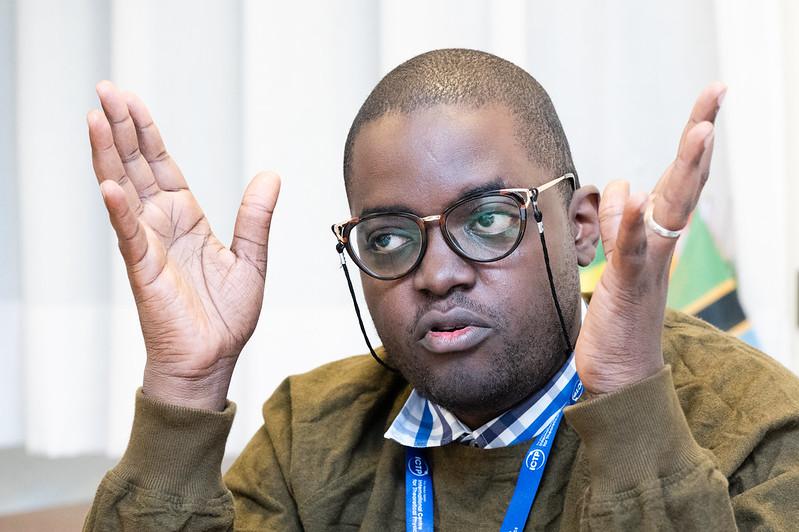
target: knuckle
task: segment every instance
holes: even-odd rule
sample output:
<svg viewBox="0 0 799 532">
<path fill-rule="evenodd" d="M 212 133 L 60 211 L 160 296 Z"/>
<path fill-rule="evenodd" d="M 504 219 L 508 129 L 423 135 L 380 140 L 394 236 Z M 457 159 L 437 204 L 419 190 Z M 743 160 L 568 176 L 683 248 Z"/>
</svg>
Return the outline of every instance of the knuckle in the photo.
<svg viewBox="0 0 799 532">
<path fill-rule="evenodd" d="M 151 164 L 164 162 L 171 157 L 165 149 L 161 149 L 156 155 L 148 159 L 147 158 L 147 162 Z"/>
<path fill-rule="evenodd" d="M 274 209 L 271 209 L 258 201 L 245 197 L 242 202 L 241 206 L 243 211 L 249 216 L 255 217 L 260 219 L 263 218 L 269 218 L 273 215 Z"/>
<path fill-rule="evenodd" d="M 129 163 L 139 158 L 141 154 L 138 145 L 131 150 L 131 151 L 126 154 L 122 156 L 122 160 L 123 164 Z"/>
</svg>

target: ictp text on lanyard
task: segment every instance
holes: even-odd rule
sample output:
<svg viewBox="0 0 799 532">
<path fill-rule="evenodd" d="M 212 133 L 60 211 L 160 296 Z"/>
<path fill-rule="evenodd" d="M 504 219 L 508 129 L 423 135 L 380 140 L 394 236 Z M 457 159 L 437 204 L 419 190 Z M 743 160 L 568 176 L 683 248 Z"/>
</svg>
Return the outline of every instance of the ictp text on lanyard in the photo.
<svg viewBox="0 0 799 532">
<path fill-rule="evenodd" d="M 500 528 L 501 532 L 522 532 L 527 521 L 544 472 L 548 457 L 551 453 L 554 438 L 563 415 L 563 409 L 577 401 L 584 390 L 576 371 L 568 383 L 538 418 L 548 420 L 543 429 L 537 433 L 521 465 L 517 483 L 503 522 Z M 433 532 L 434 518 L 432 470 L 426 456 L 425 450 L 421 448 L 406 447 L 405 471 L 406 485 L 406 532 Z"/>
</svg>

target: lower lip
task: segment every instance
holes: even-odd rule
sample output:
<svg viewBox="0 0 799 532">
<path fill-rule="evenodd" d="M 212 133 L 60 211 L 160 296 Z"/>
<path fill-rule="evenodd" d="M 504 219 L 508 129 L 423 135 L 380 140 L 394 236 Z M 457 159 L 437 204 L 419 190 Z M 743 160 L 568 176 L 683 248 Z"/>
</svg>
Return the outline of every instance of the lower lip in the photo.
<svg viewBox="0 0 799 532">
<path fill-rule="evenodd" d="M 475 347 L 487 338 L 491 332 L 491 328 L 472 326 L 468 326 L 463 328 L 452 331 L 428 331 L 419 343 L 427 350 L 434 353 L 443 353 L 465 351 Z"/>
</svg>

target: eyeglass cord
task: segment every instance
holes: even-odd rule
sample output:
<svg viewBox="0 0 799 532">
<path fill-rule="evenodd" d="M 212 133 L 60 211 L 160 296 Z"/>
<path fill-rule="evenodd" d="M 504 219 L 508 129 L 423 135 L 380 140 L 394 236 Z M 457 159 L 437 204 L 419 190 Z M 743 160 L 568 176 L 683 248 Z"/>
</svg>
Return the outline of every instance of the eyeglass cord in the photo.
<svg viewBox="0 0 799 532">
<path fill-rule="evenodd" d="M 550 264 L 543 228 L 539 232 L 540 238 L 542 245 L 546 269 L 551 293 L 559 320 L 564 340 L 567 347 L 567 356 L 574 350 L 570 340 L 562 313 L 554 284 L 553 276 Z"/>
<path fill-rule="evenodd" d="M 345 276 L 358 321 L 363 337 L 372 357 L 382 366 L 388 370 L 396 373 L 400 373 L 398 371 L 380 358 L 374 350 L 369 340 L 363 321 L 353 286 L 348 270 L 344 253 L 344 246 L 339 242 L 336 247 L 336 248 L 340 256 L 341 265 Z"/>
<path fill-rule="evenodd" d="M 564 340 L 567 347 L 566 354 L 570 354 L 573 349 L 567 330 L 554 283 L 547 246 L 544 234 L 543 217 L 536 201 L 537 197 L 537 189 L 534 189 L 533 210 L 534 217 L 537 223 L 539 235 L 542 246 L 545 265 L 551 293 L 559 321 Z M 361 332 L 372 357 L 382 366 L 391 372 L 400 373 L 396 369 L 383 360 L 377 355 L 370 342 L 365 328 L 349 272 L 347 266 L 344 252 L 345 248 L 343 244 L 337 243 L 336 249 L 340 256 L 340 262 L 345 276 L 356 314 Z"/>
</svg>

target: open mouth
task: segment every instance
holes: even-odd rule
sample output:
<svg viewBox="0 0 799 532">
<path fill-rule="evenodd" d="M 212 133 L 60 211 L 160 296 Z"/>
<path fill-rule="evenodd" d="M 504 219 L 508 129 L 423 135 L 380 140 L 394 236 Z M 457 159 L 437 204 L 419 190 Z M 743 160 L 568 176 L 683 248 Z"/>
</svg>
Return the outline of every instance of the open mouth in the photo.
<svg viewBox="0 0 799 532">
<path fill-rule="evenodd" d="M 430 328 L 429 330 L 420 341 L 421 346 L 427 350 L 434 353 L 447 353 L 465 351 L 475 348 L 487 338 L 493 329 L 474 325 L 463 325 L 461 326 L 438 326 Z"/>
<path fill-rule="evenodd" d="M 431 332 L 452 332 L 465 329 L 468 326 L 462 325 L 464 326 L 443 326 L 433 327 L 431 328 Z"/>
<path fill-rule="evenodd" d="M 415 329 L 415 336 L 421 347 L 432 353 L 446 353 L 464 351 L 472 349 L 489 337 L 493 330 L 492 325 L 482 316 L 462 308 L 454 308 L 444 312 L 433 310 L 427 312 L 419 321 Z"/>
<path fill-rule="evenodd" d="M 429 337 L 434 338 L 453 339 L 463 334 L 468 333 L 473 326 L 469 325 L 453 325 L 451 326 L 435 326 L 431 328 L 427 335 Z"/>
</svg>

